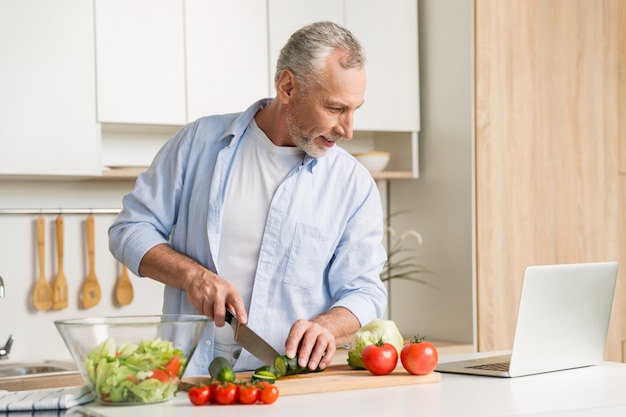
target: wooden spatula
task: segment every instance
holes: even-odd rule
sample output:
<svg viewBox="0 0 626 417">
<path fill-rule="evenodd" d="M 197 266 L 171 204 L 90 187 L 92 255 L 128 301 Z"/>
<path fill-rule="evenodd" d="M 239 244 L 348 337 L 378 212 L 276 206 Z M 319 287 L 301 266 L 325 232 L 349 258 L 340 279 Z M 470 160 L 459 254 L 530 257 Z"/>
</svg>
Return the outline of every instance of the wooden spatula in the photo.
<svg viewBox="0 0 626 417">
<path fill-rule="evenodd" d="M 44 253 L 44 228 L 45 226 L 44 219 L 41 215 L 36 221 L 37 229 L 38 258 L 39 268 L 39 276 L 33 292 L 33 305 L 37 310 L 44 311 L 48 310 L 52 307 L 53 301 L 53 294 L 52 289 L 45 276 Z"/>
<path fill-rule="evenodd" d="M 100 301 L 101 295 L 100 287 L 95 272 L 95 259 L 94 224 L 94 220 L 93 216 L 89 215 L 86 220 L 88 250 L 89 262 L 89 273 L 82 287 L 82 304 L 83 308 L 90 308 L 96 305 Z"/>
<path fill-rule="evenodd" d="M 57 310 L 67 308 L 68 304 L 68 291 L 67 282 L 64 273 L 64 267 L 63 263 L 64 259 L 63 247 L 64 243 L 64 218 L 59 214 L 56 219 L 57 245 L 58 270 L 52 286 L 53 292 L 53 300 L 52 309 Z"/>
<path fill-rule="evenodd" d="M 115 294 L 118 304 L 123 306 L 131 303 L 134 295 L 132 284 L 129 278 L 126 265 L 120 263 L 121 269 L 120 275 L 117 281 L 115 290 Z"/>
</svg>

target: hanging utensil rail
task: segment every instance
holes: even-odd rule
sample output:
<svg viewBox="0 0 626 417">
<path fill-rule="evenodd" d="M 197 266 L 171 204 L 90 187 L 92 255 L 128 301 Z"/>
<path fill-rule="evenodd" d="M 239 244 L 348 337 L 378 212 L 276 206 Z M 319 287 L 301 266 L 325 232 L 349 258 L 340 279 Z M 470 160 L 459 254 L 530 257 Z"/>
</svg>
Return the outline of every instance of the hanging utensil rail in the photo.
<svg viewBox="0 0 626 417">
<path fill-rule="evenodd" d="M 44 214 L 61 214 L 65 215 L 80 214 L 118 214 L 122 210 L 118 208 L 95 208 L 83 209 L 79 208 L 65 209 L 60 208 L 56 209 L 21 209 L 18 208 L 14 209 L 0 209 L 0 214 L 31 214 L 35 215 Z"/>
</svg>

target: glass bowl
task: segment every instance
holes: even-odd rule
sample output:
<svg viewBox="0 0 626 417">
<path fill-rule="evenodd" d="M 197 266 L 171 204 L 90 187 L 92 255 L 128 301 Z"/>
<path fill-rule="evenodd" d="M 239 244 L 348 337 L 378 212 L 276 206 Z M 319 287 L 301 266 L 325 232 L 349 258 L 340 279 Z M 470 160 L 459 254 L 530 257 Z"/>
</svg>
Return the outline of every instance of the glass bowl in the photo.
<svg viewBox="0 0 626 417">
<path fill-rule="evenodd" d="M 181 378 L 188 362 L 196 348 L 205 327 L 209 320 L 206 316 L 194 315 L 153 315 L 143 316 L 98 317 L 76 319 L 58 320 L 54 322 L 83 377 L 90 387 L 99 403 L 109 405 L 149 404 L 167 401 L 175 395 Z"/>
</svg>

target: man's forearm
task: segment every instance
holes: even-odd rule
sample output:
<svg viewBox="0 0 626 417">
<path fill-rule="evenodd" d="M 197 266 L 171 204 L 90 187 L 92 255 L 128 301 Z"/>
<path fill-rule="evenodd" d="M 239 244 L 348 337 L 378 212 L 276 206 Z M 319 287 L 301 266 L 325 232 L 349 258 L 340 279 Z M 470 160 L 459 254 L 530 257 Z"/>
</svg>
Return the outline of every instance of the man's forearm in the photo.
<svg viewBox="0 0 626 417">
<path fill-rule="evenodd" d="M 139 268 L 140 274 L 153 279 L 167 285 L 185 290 L 193 278 L 201 273 L 205 268 L 189 257 L 176 251 L 166 244 L 160 244 L 148 250 L 142 259 Z"/>
<path fill-rule="evenodd" d="M 352 312 L 345 308 L 341 307 L 336 307 L 312 320 L 314 322 L 324 327 L 330 331 L 335 338 L 335 342 L 337 346 L 350 343 L 354 334 L 360 327 L 360 322 Z"/>
</svg>

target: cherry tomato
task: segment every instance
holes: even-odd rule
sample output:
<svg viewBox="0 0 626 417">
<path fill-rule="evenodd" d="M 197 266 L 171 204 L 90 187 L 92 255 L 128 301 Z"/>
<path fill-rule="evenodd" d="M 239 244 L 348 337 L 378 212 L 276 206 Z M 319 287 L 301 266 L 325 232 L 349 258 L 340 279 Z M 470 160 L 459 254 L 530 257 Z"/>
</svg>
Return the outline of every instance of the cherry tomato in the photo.
<svg viewBox="0 0 626 417">
<path fill-rule="evenodd" d="M 259 381 L 255 383 L 255 384 L 257 388 L 257 401 L 261 402 L 262 400 L 262 392 L 264 388 L 272 384 L 266 381 Z"/>
<path fill-rule="evenodd" d="M 209 402 L 216 404 L 217 404 L 217 400 L 216 395 L 218 386 L 221 385 L 219 382 L 214 382 L 209 385 L 210 391 L 210 395 Z"/>
<path fill-rule="evenodd" d="M 251 384 L 243 384 L 238 387 L 237 396 L 237 401 L 242 404 L 252 404 L 257 401 L 258 393 L 258 388 Z"/>
<path fill-rule="evenodd" d="M 204 405 L 208 403 L 210 399 L 211 391 L 210 387 L 204 384 L 197 386 L 191 387 L 188 392 L 188 397 L 192 404 L 197 405 Z"/>
<path fill-rule="evenodd" d="M 178 355 L 174 355 L 170 360 L 164 367 L 166 372 L 172 377 L 177 377 L 180 370 L 181 363 L 180 358 Z"/>
<path fill-rule="evenodd" d="M 152 370 L 152 374 L 149 378 L 156 379 L 162 383 L 167 383 L 170 379 L 170 377 L 168 373 L 161 369 L 156 369 Z"/>
<path fill-rule="evenodd" d="M 216 402 L 221 405 L 229 405 L 234 403 L 236 399 L 237 393 L 237 386 L 233 383 L 224 383 L 217 385 L 216 389 L 215 398 Z"/>
<path fill-rule="evenodd" d="M 381 340 L 376 343 L 366 346 L 363 350 L 361 356 L 365 366 L 373 375 L 386 375 L 392 372 L 396 368 L 398 360 L 398 353 L 395 347 L 391 344 Z"/>
<path fill-rule="evenodd" d="M 432 343 L 424 341 L 424 339 L 416 336 L 413 340 L 403 346 L 400 356 L 403 367 L 410 373 L 416 375 L 424 375 L 428 374 L 434 370 L 438 363 L 438 351 Z"/>
<path fill-rule="evenodd" d="M 265 404 L 271 404 L 277 401 L 279 395 L 279 391 L 276 386 L 272 384 L 268 384 L 260 390 L 261 402 Z"/>
</svg>

